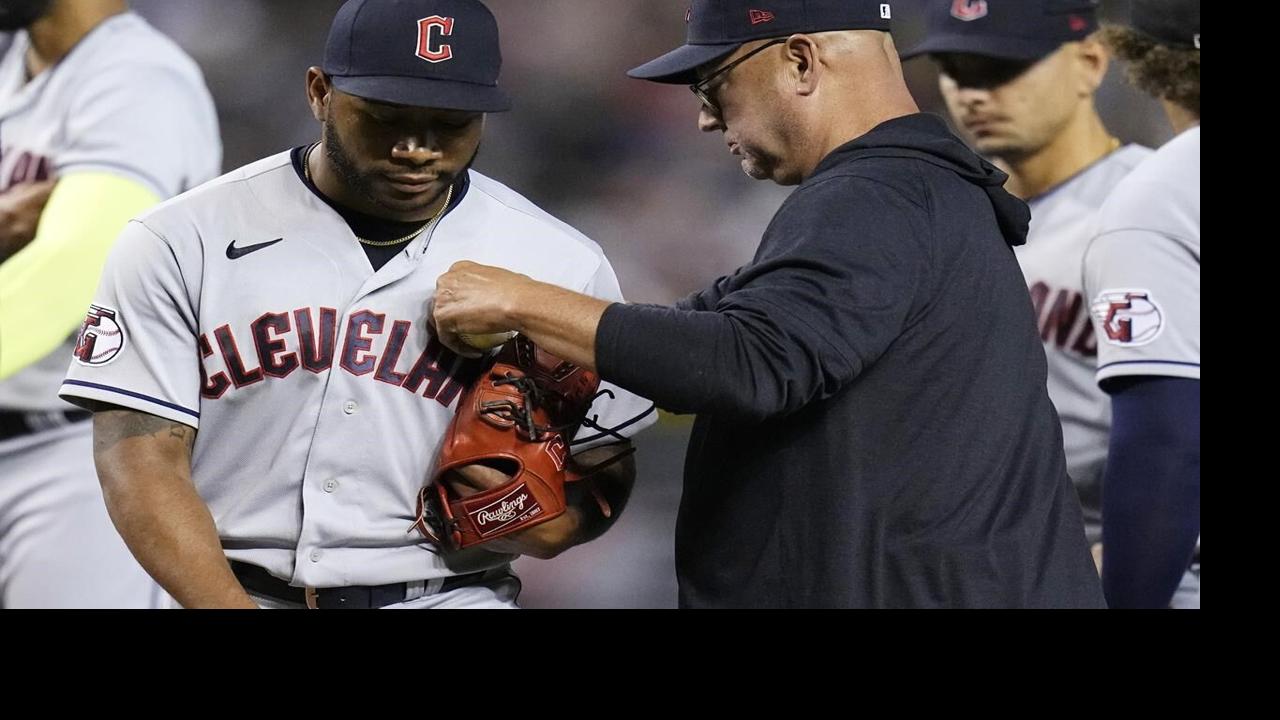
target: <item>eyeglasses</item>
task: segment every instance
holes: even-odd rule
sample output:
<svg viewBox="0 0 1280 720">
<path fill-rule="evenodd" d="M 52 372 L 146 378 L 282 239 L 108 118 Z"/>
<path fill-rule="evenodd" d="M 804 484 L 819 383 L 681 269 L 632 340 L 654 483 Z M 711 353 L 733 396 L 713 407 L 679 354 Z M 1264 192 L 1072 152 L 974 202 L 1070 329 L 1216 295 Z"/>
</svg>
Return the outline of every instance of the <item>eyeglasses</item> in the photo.
<svg viewBox="0 0 1280 720">
<path fill-rule="evenodd" d="M 723 76 L 735 67 L 771 46 L 785 42 L 787 38 L 777 38 L 761 46 L 719 69 L 696 83 L 689 85 L 690 89 L 708 109 L 716 115 L 720 115 L 721 109 L 708 93 L 711 83 L 717 78 Z"/>
</svg>

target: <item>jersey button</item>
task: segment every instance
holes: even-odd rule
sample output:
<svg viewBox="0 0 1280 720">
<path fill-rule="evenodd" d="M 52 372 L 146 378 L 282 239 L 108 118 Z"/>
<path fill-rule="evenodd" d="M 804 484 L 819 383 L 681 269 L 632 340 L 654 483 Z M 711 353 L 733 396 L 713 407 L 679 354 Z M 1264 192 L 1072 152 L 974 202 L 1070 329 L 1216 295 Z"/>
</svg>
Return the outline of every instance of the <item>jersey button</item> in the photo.
<svg viewBox="0 0 1280 720">
<path fill-rule="evenodd" d="M 349 400 L 344 403 L 343 408 L 343 412 L 348 415 L 352 415 L 357 411 L 358 407 L 358 403 L 353 400 Z"/>
<path fill-rule="evenodd" d="M 337 481 L 333 479 L 329 479 L 323 484 L 323 488 L 325 492 L 330 493 L 334 492 L 338 485 Z"/>
<path fill-rule="evenodd" d="M 319 562 L 323 554 L 320 549 L 316 549 L 311 552 L 310 557 L 311 562 Z"/>
</svg>

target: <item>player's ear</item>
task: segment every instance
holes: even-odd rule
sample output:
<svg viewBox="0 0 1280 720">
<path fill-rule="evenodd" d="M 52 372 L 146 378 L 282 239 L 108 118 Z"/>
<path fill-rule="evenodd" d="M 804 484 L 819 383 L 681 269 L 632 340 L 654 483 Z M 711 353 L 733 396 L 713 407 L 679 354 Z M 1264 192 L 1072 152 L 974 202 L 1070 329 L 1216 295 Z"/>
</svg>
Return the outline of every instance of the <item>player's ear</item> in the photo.
<svg viewBox="0 0 1280 720">
<path fill-rule="evenodd" d="M 307 97 L 314 117 L 319 121 L 325 121 L 327 114 L 332 92 L 332 86 L 329 78 L 319 67 L 313 66 L 308 69 L 306 77 Z"/>
<path fill-rule="evenodd" d="M 1101 85 L 1108 69 L 1110 56 L 1104 44 L 1095 37 L 1090 37 L 1075 44 L 1076 61 L 1081 69 L 1082 84 L 1079 90 L 1082 94 L 1092 95 Z"/>
</svg>

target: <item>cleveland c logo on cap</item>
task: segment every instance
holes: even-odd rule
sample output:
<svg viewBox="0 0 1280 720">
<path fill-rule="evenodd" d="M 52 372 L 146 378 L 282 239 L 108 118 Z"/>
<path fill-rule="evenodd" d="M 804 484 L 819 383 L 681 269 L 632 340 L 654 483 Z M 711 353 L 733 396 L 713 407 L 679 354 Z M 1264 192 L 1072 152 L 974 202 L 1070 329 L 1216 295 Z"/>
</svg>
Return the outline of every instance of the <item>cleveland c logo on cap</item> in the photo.
<svg viewBox="0 0 1280 720">
<path fill-rule="evenodd" d="M 988 13 L 988 6 L 986 0 L 953 0 L 951 11 L 951 15 L 955 18 L 962 21 L 973 21 L 985 17 Z"/>
<path fill-rule="evenodd" d="M 417 57 L 432 63 L 437 63 L 450 60 L 452 56 L 451 45 L 440 42 L 438 37 L 434 42 L 439 43 L 437 48 L 433 49 L 432 29 L 438 29 L 440 38 L 451 36 L 455 18 L 448 18 L 440 16 L 432 16 L 418 20 L 418 38 Z"/>
</svg>

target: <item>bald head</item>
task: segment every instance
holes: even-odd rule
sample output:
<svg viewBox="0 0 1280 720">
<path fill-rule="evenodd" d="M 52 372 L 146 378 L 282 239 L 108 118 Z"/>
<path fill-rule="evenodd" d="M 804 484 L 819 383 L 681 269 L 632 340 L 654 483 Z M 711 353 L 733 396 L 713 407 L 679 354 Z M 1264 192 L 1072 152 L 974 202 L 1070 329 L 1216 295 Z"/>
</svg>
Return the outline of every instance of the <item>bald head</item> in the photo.
<svg viewBox="0 0 1280 720">
<path fill-rule="evenodd" d="M 847 62 L 878 63 L 887 71 L 896 67 L 900 69 L 897 50 L 889 33 L 870 30 L 849 30 L 809 34 L 830 57 L 832 63 Z"/>
<path fill-rule="evenodd" d="M 868 30 L 828 32 L 794 36 L 784 45 L 791 60 L 798 61 L 805 52 L 811 53 L 823 76 L 817 87 L 826 97 L 825 109 L 842 114 L 849 112 L 852 103 L 856 103 L 871 124 L 867 129 L 882 121 L 900 115 L 904 104 L 915 110 L 904 81 L 896 47 L 890 33 Z M 805 50 L 804 45 L 810 45 L 812 49 Z"/>
</svg>

